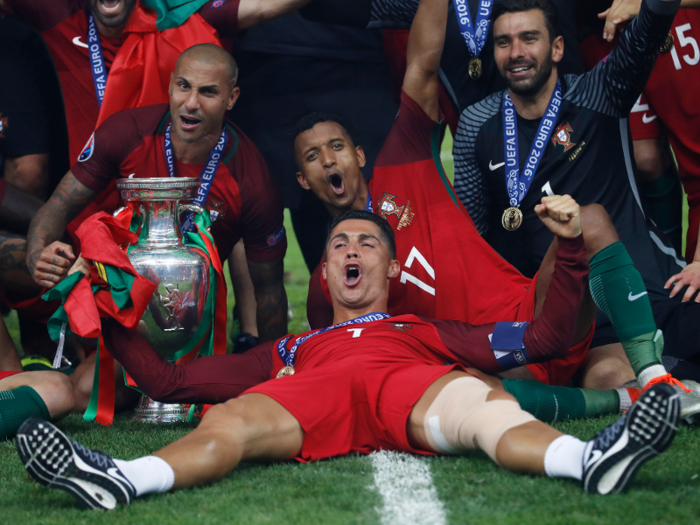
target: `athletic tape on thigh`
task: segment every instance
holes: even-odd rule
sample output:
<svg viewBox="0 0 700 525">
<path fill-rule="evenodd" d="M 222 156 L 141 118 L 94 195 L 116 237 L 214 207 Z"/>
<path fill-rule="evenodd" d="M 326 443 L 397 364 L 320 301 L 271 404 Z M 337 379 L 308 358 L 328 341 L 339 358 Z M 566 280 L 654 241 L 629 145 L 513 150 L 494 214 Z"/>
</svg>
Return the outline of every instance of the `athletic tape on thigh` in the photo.
<svg viewBox="0 0 700 525">
<path fill-rule="evenodd" d="M 492 389 L 479 379 L 472 377 L 463 377 L 453 381 L 443 388 L 428 409 L 424 421 L 424 428 L 428 442 L 435 451 L 445 454 L 458 454 L 470 450 L 481 449 L 496 462 L 496 447 L 503 434 L 510 429 L 535 420 L 533 416 L 523 411 L 515 401 L 505 400 L 486 401 L 487 396 Z"/>
</svg>

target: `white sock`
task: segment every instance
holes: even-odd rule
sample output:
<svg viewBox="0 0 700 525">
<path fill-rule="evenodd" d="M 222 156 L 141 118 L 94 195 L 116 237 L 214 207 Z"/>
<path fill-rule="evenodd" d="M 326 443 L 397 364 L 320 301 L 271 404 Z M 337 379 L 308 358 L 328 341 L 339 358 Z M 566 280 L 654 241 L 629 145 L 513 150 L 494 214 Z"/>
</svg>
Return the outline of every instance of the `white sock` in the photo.
<svg viewBox="0 0 700 525">
<path fill-rule="evenodd" d="M 623 387 L 616 389 L 619 395 L 620 401 L 619 413 L 623 413 L 627 411 L 632 405 L 631 396 L 627 387 Z"/>
<path fill-rule="evenodd" d="M 174 483 L 174 472 L 170 465 L 161 458 L 154 456 L 147 456 L 128 461 L 114 459 L 114 462 L 128 480 L 134 487 L 138 496 L 154 492 L 163 493 L 171 489 Z"/>
<path fill-rule="evenodd" d="M 648 382 L 655 378 L 663 376 L 668 373 L 663 365 L 657 364 L 658 365 L 653 365 L 646 368 L 639 373 L 638 378 L 640 385 L 644 388 Z"/>
<path fill-rule="evenodd" d="M 550 477 L 566 477 L 573 478 L 578 480 L 582 480 L 582 469 L 584 453 L 587 443 L 569 435 L 563 435 L 554 440 L 549 446 L 546 451 L 544 461 L 544 466 L 546 474 Z"/>
</svg>

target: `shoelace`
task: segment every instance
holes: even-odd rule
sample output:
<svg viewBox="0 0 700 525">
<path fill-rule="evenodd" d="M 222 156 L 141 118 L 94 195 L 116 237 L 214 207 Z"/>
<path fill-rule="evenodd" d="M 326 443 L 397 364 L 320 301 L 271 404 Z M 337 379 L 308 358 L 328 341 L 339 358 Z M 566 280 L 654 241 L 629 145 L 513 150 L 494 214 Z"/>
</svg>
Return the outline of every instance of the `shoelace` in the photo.
<svg viewBox="0 0 700 525">
<path fill-rule="evenodd" d="M 92 450 L 83 446 L 76 442 L 73 443 L 74 448 L 78 449 L 94 463 L 98 464 L 100 467 L 105 468 L 112 466 L 112 461 L 110 457 L 100 451 Z"/>
<path fill-rule="evenodd" d="M 676 386 L 680 388 L 687 393 L 691 393 L 692 391 L 684 386 L 680 381 L 676 379 L 669 373 L 668 374 L 654 378 L 649 381 L 644 388 L 644 391 L 648 390 L 652 386 L 659 383 L 666 383 L 672 386 Z"/>
</svg>

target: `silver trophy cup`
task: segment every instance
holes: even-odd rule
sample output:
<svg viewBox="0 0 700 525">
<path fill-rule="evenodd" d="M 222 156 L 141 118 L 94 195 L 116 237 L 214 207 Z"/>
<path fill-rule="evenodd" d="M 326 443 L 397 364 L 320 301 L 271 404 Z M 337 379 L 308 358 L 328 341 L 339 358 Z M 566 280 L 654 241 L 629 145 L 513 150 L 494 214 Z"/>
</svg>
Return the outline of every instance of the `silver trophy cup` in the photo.
<svg viewBox="0 0 700 525">
<path fill-rule="evenodd" d="M 128 254 L 130 261 L 137 272 L 157 285 L 154 293 L 137 329 L 163 358 L 173 362 L 176 354 L 188 345 L 200 326 L 210 287 L 209 262 L 203 254 L 184 245 L 179 219 L 184 212 L 203 213 L 203 209 L 195 205 L 179 203 L 195 198 L 200 182 L 198 178 L 141 178 L 117 180 L 117 185 L 123 200 L 134 204 L 142 230 L 139 242 L 131 247 Z M 160 403 L 143 395 L 132 419 L 148 422 L 169 422 L 185 420 L 190 410 L 190 405 Z"/>
</svg>

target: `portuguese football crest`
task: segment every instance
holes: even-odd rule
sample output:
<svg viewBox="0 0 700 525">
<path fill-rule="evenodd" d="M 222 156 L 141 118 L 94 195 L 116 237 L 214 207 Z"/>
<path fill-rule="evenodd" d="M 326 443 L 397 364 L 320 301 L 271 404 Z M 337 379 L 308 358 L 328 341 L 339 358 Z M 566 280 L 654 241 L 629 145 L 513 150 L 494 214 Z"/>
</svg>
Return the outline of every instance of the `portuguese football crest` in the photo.
<svg viewBox="0 0 700 525">
<path fill-rule="evenodd" d="M 567 151 L 577 145 L 571 142 L 571 133 L 573 133 L 573 129 L 571 127 L 567 122 L 558 126 L 555 130 L 551 139 L 554 144 L 559 144 L 564 146 L 564 151 Z"/>
<path fill-rule="evenodd" d="M 8 118 L 3 116 L 1 112 L 0 114 L 0 138 L 4 138 L 4 134 L 8 126 Z"/>
<path fill-rule="evenodd" d="M 394 200 L 396 196 L 386 193 L 383 196 L 379 201 L 378 208 L 378 214 L 385 219 L 394 214 L 398 219 L 398 223 L 397 230 L 410 225 L 414 216 L 409 200 L 404 206 L 399 206 Z"/>
<path fill-rule="evenodd" d="M 227 207 L 225 203 L 216 199 L 210 198 L 208 204 L 205 208 L 209 211 L 211 223 L 224 219 L 227 213 Z"/>
</svg>

